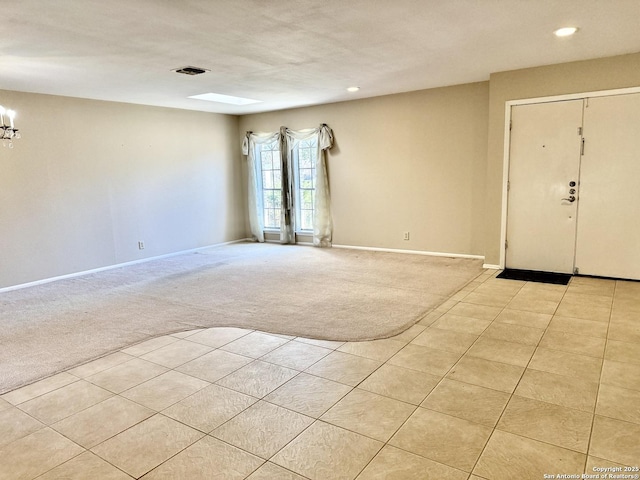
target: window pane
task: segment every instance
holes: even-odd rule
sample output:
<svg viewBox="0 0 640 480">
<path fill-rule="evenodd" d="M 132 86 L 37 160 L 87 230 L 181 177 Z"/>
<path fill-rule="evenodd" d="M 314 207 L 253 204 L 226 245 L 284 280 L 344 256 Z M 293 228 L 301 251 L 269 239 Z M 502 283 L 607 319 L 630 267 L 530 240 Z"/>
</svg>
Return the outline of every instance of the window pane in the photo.
<svg viewBox="0 0 640 480">
<path fill-rule="evenodd" d="M 300 168 L 311 168 L 311 153 L 310 149 L 300 149 L 299 154 Z"/>
<path fill-rule="evenodd" d="M 304 230 L 312 230 L 313 228 L 313 211 L 307 210 L 303 210 L 301 213 L 301 229 Z"/>
<path fill-rule="evenodd" d="M 301 206 L 300 204 L 301 209 L 306 210 L 313 210 L 313 200 L 312 191 L 308 190 L 303 190 L 300 195 L 301 201 Z"/>
<path fill-rule="evenodd" d="M 262 169 L 263 171 L 272 169 L 272 152 L 268 151 L 270 152 L 261 152 Z"/>
<path fill-rule="evenodd" d="M 280 228 L 280 209 L 264 209 L 264 226 L 267 228 Z"/>
<path fill-rule="evenodd" d="M 305 169 L 301 168 L 300 171 L 300 188 L 305 189 L 309 189 L 313 188 L 313 173 L 312 169 Z"/>
<path fill-rule="evenodd" d="M 270 190 L 265 192 L 265 208 L 274 209 L 281 209 L 281 192 L 278 190 Z"/>
<path fill-rule="evenodd" d="M 272 189 L 273 187 L 273 175 L 271 171 L 264 171 L 263 169 L 262 174 L 262 181 L 263 189 Z"/>
</svg>

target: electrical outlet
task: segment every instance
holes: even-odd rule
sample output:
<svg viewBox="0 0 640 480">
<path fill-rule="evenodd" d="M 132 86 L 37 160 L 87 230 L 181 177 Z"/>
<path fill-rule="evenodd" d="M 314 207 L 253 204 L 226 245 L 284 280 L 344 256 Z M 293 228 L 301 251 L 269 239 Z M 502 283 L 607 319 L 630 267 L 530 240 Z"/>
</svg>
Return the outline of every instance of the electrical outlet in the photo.
<svg viewBox="0 0 640 480">
<path fill-rule="evenodd" d="M 143 241 L 139 241 L 138 244 L 139 251 L 140 250 L 144 250 L 145 246 Z"/>
<path fill-rule="evenodd" d="M 403 239 L 406 241 L 410 240 L 410 232 L 407 231 L 405 232 L 404 233 Z"/>
</svg>

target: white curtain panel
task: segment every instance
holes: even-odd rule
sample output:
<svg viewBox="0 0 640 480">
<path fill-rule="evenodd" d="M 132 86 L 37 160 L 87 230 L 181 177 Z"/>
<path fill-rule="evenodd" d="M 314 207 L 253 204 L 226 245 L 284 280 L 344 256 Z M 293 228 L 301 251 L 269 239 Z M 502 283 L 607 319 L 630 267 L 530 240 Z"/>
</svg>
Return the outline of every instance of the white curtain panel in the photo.
<svg viewBox="0 0 640 480">
<path fill-rule="evenodd" d="M 248 132 L 242 144 L 243 154 L 247 155 L 248 161 L 248 203 L 250 227 L 253 239 L 258 242 L 264 242 L 263 202 L 262 189 L 262 180 L 261 167 L 259 163 L 260 157 L 260 149 L 261 145 L 279 141 L 280 134 L 278 132 L 274 133 L 256 133 Z"/>
<path fill-rule="evenodd" d="M 326 150 L 333 146 L 333 132 L 325 123 L 316 128 L 300 130 L 293 130 L 283 127 L 280 132 L 271 133 L 256 133 L 248 132 L 243 140 L 242 151 L 248 158 L 248 177 L 249 217 L 252 236 L 257 242 L 264 242 L 263 202 L 261 169 L 259 163 L 261 145 L 277 141 L 281 142 L 281 163 L 283 175 L 283 205 L 280 237 L 282 243 L 295 243 L 294 207 L 291 182 L 293 178 L 292 157 L 291 153 L 300 141 L 316 139 L 317 146 L 314 185 L 315 185 L 315 196 L 313 226 L 313 245 L 320 247 L 330 247 L 332 240 L 332 220 L 331 216 L 329 186 L 326 165 Z"/>
</svg>

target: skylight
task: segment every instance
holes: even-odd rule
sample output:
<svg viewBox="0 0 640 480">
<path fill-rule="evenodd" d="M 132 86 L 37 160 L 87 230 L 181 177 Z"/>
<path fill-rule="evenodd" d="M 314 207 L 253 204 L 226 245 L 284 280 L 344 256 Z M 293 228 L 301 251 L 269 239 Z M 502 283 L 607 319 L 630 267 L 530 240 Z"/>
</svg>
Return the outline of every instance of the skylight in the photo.
<svg viewBox="0 0 640 480">
<path fill-rule="evenodd" d="M 233 96 L 214 93 L 205 93 L 187 97 L 189 98 L 227 104 L 236 105 L 248 105 L 262 102 L 261 100 L 257 100 Z"/>
</svg>

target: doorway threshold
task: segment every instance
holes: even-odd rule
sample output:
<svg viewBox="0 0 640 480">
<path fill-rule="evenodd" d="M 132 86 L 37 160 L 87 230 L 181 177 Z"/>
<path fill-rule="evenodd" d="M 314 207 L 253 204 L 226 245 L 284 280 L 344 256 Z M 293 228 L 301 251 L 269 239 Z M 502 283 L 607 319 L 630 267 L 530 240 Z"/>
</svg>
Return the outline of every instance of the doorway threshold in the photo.
<svg viewBox="0 0 640 480">
<path fill-rule="evenodd" d="M 543 283 L 562 285 L 567 285 L 573 275 L 568 274 L 549 272 L 513 269 L 506 269 L 496 276 L 496 278 L 515 280 Z"/>
</svg>

